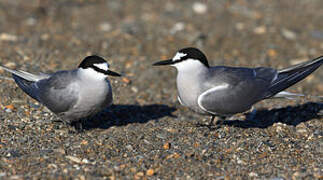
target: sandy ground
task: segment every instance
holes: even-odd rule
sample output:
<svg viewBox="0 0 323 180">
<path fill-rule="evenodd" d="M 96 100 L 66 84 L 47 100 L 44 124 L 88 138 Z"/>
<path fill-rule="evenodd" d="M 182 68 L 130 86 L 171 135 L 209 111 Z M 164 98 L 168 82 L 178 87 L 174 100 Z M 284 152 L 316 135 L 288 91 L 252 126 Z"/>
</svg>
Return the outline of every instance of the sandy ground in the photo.
<svg viewBox="0 0 323 180">
<path fill-rule="evenodd" d="M 282 68 L 323 55 L 323 1 L 319 0 L 299 1 L 295 0 L 253 1 L 242 0 L 196 1 L 159 1 L 75 0 L 0 0 L 0 64 L 13 68 L 27 70 L 31 72 L 53 72 L 60 69 L 74 69 L 86 55 L 97 54 L 107 58 L 112 69 L 123 74 L 124 78 L 111 78 L 114 92 L 114 105 L 100 113 L 86 123 L 85 132 L 75 133 L 71 127 L 62 123 L 44 107 L 23 93 L 9 77 L 8 73 L 0 71 L 0 179 L 136 179 L 270 179 L 274 180 L 289 179 L 323 179 L 322 152 L 322 121 L 323 107 L 322 98 L 317 97 L 323 95 L 323 68 L 319 69 L 305 80 L 292 87 L 289 91 L 311 95 L 297 100 L 268 100 L 258 103 L 255 107 L 257 111 L 255 117 L 251 121 L 248 113 L 234 116 L 220 128 L 212 131 L 205 127 L 196 127 L 195 123 L 208 123 L 208 117 L 198 115 L 178 104 L 175 82 L 176 70 L 169 68 L 155 68 L 150 65 L 158 60 L 172 57 L 177 50 L 189 46 L 198 47 L 206 53 L 211 65 L 247 66 L 267 66 Z"/>
</svg>

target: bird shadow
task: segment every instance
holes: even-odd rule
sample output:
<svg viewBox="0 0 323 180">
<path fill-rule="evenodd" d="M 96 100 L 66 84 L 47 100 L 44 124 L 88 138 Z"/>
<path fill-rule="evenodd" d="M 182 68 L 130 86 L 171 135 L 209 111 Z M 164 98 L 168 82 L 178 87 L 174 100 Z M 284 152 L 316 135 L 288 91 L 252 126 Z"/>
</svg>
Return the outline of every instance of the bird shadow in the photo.
<svg viewBox="0 0 323 180">
<path fill-rule="evenodd" d="M 165 105 L 159 104 L 152 104 L 150 105 L 142 105 L 144 106 L 136 105 L 113 105 L 91 118 L 88 121 L 82 122 L 82 127 L 84 130 L 88 130 L 97 128 L 102 129 L 107 129 L 112 126 L 124 126 L 128 124 L 135 123 L 145 123 L 151 120 L 159 121 L 158 119 L 166 116 L 173 117 L 177 117 L 170 113 L 175 112 L 176 108 Z"/>
<path fill-rule="evenodd" d="M 311 102 L 295 106 L 289 106 L 282 108 L 278 108 L 270 110 L 262 109 L 256 111 L 256 113 L 245 113 L 246 119 L 244 120 L 226 120 L 221 123 L 224 125 L 244 128 L 266 128 L 273 125 L 275 123 L 282 123 L 288 125 L 296 126 L 301 123 L 309 121 L 313 119 L 318 118 L 323 116 L 323 103 L 318 103 Z"/>
</svg>

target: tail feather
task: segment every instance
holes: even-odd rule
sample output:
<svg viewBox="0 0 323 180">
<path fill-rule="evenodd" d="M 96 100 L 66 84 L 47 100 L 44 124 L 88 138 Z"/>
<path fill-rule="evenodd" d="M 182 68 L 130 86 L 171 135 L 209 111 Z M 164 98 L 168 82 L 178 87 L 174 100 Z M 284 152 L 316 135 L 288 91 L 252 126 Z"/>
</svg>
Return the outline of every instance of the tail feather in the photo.
<svg viewBox="0 0 323 180">
<path fill-rule="evenodd" d="M 26 93 L 33 98 L 37 100 L 38 99 L 37 94 L 38 86 L 37 88 L 36 82 L 49 76 L 47 74 L 37 75 L 36 75 L 20 70 L 17 71 L 1 66 L 0 67 L 1 68 L 11 73 L 13 78 L 19 87 Z"/>
<path fill-rule="evenodd" d="M 47 74 L 43 74 L 37 75 L 24 71 L 20 70 L 13 70 L 3 66 L 0 66 L 0 68 L 4 69 L 4 70 L 16 75 L 17 76 L 18 76 L 28 81 L 38 81 L 42 79 L 47 78 L 48 76 Z"/>
<path fill-rule="evenodd" d="M 309 75 L 317 69 L 323 64 L 323 56 L 321 56 L 311 61 L 302 63 L 291 67 L 280 70 L 278 72 L 277 78 L 274 80 L 268 90 L 269 90 L 266 96 L 264 97 L 269 98 L 275 95 L 293 85 L 307 77 Z"/>
<path fill-rule="evenodd" d="M 18 76 L 14 74 L 12 74 L 13 78 L 19 87 L 27 94 L 31 97 L 37 100 L 38 100 L 37 94 L 38 94 L 37 92 L 38 88 L 36 84 L 37 83 L 33 81 L 29 81 Z"/>
</svg>

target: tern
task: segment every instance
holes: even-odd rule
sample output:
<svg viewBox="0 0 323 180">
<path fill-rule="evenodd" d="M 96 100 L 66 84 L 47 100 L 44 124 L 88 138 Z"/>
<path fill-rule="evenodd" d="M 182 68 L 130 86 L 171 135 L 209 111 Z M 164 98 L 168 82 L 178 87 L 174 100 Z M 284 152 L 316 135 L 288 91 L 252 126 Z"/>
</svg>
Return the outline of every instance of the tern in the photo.
<svg viewBox="0 0 323 180">
<path fill-rule="evenodd" d="M 50 74 L 39 73 L 38 75 L 20 70 L 13 70 L 6 67 L 0 66 L 3 69 L 11 73 L 18 86 L 28 95 L 45 106 L 51 111 L 60 117 L 65 122 L 71 124 L 77 123 L 97 113 L 103 109 L 110 106 L 113 101 L 111 84 L 108 79 L 108 76 L 121 76 L 120 74 L 109 70 L 109 63 L 101 57 L 94 55 L 92 56 L 87 56 L 79 65 L 77 69 L 60 71 Z"/>
<path fill-rule="evenodd" d="M 188 47 L 178 51 L 172 59 L 160 61 L 153 64 L 155 66 L 171 65 L 177 69 L 177 79 L 176 81 L 178 93 L 178 99 L 181 104 L 196 112 L 203 114 L 211 115 L 210 127 L 213 123 L 215 116 L 224 117 L 233 115 L 238 113 L 242 113 L 251 109 L 254 104 L 262 100 L 275 97 L 290 98 L 301 95 L 283 91 L 303 79 L 313 72 L 323 64 L 323 56 L 317 58 L 294 66 L 279 70 L 268 67 L 258 67 L 254 68 L 242 67 L 217 66 L 211 67 L 208 62 L 207 57 L 199 49 L 192 47 Z"/>
</svg>

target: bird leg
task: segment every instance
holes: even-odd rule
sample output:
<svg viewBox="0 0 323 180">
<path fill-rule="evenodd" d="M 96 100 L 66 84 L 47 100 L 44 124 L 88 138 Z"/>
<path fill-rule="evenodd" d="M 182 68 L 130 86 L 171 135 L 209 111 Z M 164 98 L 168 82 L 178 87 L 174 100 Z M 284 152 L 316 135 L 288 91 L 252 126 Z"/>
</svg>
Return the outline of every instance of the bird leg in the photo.
<svg viewBox="0 0 323 180">
<path fill-rule="evenodd" d="M 216 115 L 212 115 L 211 118 L 211 122 L 210 120 L 209 126 L 212 126 L 214 122 L 215 116 Z"/>
<path fill-rule="evenodd" d="M 220 128 L 223 123 L 225 119 L 225 117 L 223 116 L 217 116 L 219 118 L 214 122 L 216 116 L 215 115 L 212 115 L 209 123 L 207 124 L 199 124 L 201 123 L 196 124 L 196 127 L 207 127 L 212 130 L 214 130 Z"/>
<path fill-rule="evenodd" d="M 83 121 L 85 120 L 81 119 L 79 121 L 75 121 L 70 123 L 70 124 L 74 129 L 74 133 L 79 133 L 84 131 L 83 126 Z"/>
<path fill-rule="evenodd" d="M 223 124 L 225 120 L 225 116 L 217 116 L 217 119 L 214 123 L 215 115 L 212 115 L 211 118 L 211 120 L 208 126 L 209 129 L 211 130 L 215 130 L 221 127 Z"/>
</svg>

